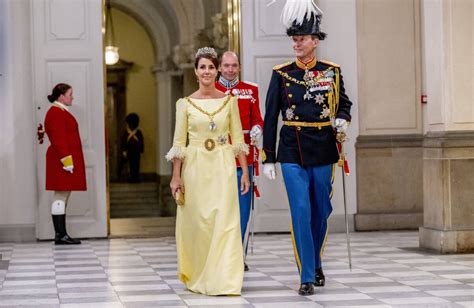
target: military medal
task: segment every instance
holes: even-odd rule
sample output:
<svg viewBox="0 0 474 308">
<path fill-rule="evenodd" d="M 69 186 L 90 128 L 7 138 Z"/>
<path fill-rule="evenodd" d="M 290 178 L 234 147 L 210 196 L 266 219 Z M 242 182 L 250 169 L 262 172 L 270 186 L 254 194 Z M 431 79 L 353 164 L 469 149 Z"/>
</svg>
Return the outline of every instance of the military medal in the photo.
<svg viewBox="0 0 474 308">
<path fill-rule="evenodd" d="M 324 103 L 324 96 L 321 94 L 317 94 L 315 97 L 315 103 L 319 104 L 320 105 Z"/>
<path fill-rule="evenodd" d="M 325 106 L 324 106 L 322 111 L 321 114 L 320 118 L 325 118 L 329 116 L 330 114 L 330 109 L 329 109 Z"/>
<path fill-rule="evenodd" d="M 311 100 L 313 97 L 312 93 L 311 95 L 310 92 L 310 88 L 313 86 L 314 82 L 314 74 L 313 72 L 306 69 L 304 74 L 303 79 L 305 83 L 306 88 L 306 92 L 303 97 L 305 101 L 306 100 Z"/>
<path fill-rule="evenodd" d="M 294 117 L 294 113 L 293 109 L 289 108 L 287 108 L 285 114 L 286 112 L 286 117 L 288 120 L 292 120 Z"/>
</svg>

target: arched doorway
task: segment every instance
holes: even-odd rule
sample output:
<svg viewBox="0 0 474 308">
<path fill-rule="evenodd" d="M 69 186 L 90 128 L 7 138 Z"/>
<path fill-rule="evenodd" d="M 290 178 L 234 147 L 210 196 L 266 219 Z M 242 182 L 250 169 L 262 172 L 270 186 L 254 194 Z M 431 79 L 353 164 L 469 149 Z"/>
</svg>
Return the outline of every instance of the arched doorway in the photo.
<svg viewBox="0 0 474 308">
<path fill-rule="evenodd" d="M 113 174 L 120 167 L 112 168 L 111 164 L 119 165 L 117 145 L 110 142 L 109 146 L 115 146 L 115 162 L 111 156 L 109 160 L 111 236 L 143 236 L 172 235 L 174 231 L 174 222 L 175 204 L 169 193 L 168 185 L 170 176 L 171 166 L 164 158 L 172 142 L 174 115 L 174 101 L 193 90 L 196 85 L 191 60 L 195 49 L 203 44 L 212 45 L 212 29 L 215 25 L 216 16 L 227 25 L 227 1 L 217 0 L 203 0 L 190 2 L 179 0 L 146 0 L 134 2 L 122 0 L 111 0 L 114 15 L 113 20 L 121 56 L 125 61 L 133 62 L 133 66 L 122 61 L 121 68 L 117 68 L 115 75 L 122 75 L 126 93 L 119 93 L 120 85 L 115 84 L 116 90 L 108 93 L 125 96 L 127 108 L 122 108 L 122 114 L 137 110 L 142 112 L 144 122 L 155 130 L 148 130 L 148 145 L 145 141 L 143 178 L 156 180 L 145 189 L 138 189 L 134 201 L 129 202 L 141 209 L 146 202 L 156 202 L 159 210 L 144 211 L 142 216 L 133 214 L 114 218 L 114 201 L 126 199 L 124 187 L 116 189 L 113 180 L 121 177 Z M 147 96 L 145 100 L 153 100 L 153 106 L 138 99 L 140 107 L 132 108 L 133 98 L 128 93 L 131 89 L 131 75 L 138 69 L 147 73 L 154 83 L 154 93 Z M 153 50 L 152 61 L 137 66 L 137 61 L 124 55 L 136 53 L 139 43 L 129 43 L 137 38 L 119 40 L 121 35 L 131 31 L 130 27 L 140 27 L 142 34 L 148 35 L 150 48 Z M 120 135 L 120 126 L 109 123 L 109 131 L 114 129 L 116 137 Z M 109 121 L 113 121 L 112 117 L 118 114 L 109 114 Z M 131 44 L 124 48 L 119 44 Z M 118 25 L 118 22 L 131 25 Z M 109 104 L 113 104 L 114 100 L 109 100 Z M 154 151 L 149 150 L 151 145 Z M 228 48 L 228 43 L 223 47 Z"/>
</svg>

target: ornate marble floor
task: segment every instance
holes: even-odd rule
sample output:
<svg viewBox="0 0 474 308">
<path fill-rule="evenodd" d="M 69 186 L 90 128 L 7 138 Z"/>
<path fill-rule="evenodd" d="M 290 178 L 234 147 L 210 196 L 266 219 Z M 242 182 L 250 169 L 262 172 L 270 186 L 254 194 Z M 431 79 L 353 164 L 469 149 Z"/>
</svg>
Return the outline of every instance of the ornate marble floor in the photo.
<svg viewBox="0 0 474 308">
<path fill-rule="evenodd" d="M 327 280 L 326 287 L 317 289 L 315 296 L 303 297 L 297 295 L 298 275 L 294 260 L 290 234 L 256 235 L 254 254 L 247 257 L 250 271 L 245 273 L 244 286 L 241 297 L 210 297 L 194 294 L 186 290 L 176 277 L 176 258 L 174 238 L 141 239 L 85 240 L 82 246 L 68 247 L 56 247 L 48 242 L 25 244 L 0 243 L 0 253 L 7 262 L 0 262 L 0 306 L 69 307 L 242 307 L 372 307 L 474 307 L 474 254 L 440 255 L 418 249 L 418 232 L 371 232 L 352 234 L 353 266 L 352 272 L 348 269 L 345 234 L 330 234 L 325 254 L 324 267 Z"/>
</svg>

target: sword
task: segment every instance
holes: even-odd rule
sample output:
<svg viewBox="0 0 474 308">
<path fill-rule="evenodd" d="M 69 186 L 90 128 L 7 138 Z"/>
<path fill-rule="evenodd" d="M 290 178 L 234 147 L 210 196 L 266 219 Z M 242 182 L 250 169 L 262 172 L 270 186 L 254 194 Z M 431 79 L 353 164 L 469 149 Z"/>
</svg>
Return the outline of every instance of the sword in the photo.
<svg viewBox="0 0 474 308">
<path fill-rule="evenodd" d="M 344 215 L 345 219 L 346 235 L 347 248 L 348 254 L 349 268 L 351 272 L 352 270 L 351 250 L 350 241 L 349 226 L 347 210 L 346 197 L 345 176 L 348 176 L 348 171 L 346 174 L 345 169 L 345 163 L 346 163 L 344 150 L 343 146 L 343 142 L 340 142 L 341 143 L 337 143 L 341 146 L 337 148 L 339 148 L 339 152 L 340 158 L 338 164 L 341 168 L 342 175 L 343 195 Z M 342 141 L 344 141 L 345 137 L 345 135 L 342 139 Z"/>
<path fill-rule="evenodd" d="M 254 212 L 254 194 L 255 178 L 254 174 L 255 174 L 254 168 L 255 170 L 255 154 L 257 150 L 257 147 L 254 147 L 254 155 L 252 163 L 253 168 L 252 169 L 252 174 L 251 193 L 251 204 L 250 221 L 251 239 L 250 244 L 251 242 L 250 248 L 251 246 L 251 255 L 255 254 L 254 253 L 254 216 L 253 218 Z"/>
<path fill-rule="evenodd" d="M 254 175 L 253 177 L 254 172 L 253 167 L 251 172 L 249 172 L 249 173 L 252 179 L 249 192 L 247 193 L 251 193 L 251 206 L 249 220 L 247 226 L 248 226 L 245 232 L 243 247 L 244 248 L 243 252 L 244 256 L 244 263 L 246 260 L 246 252 L 248 244 L 250 238 L 251 248 L 251 254 L 253 255 L 253 221 L 254 199 Z M 251 232 L 249 231 L 252 230 Z"/>
<path fill-rule="evenodd" d="M 252 178 L 251 185 L 251 191 L 250 189 L 251 197 L 251 210 L 249 219 L 251 234 L 250 232 L 251 239 L 250 244 L 251 242 L 251 255 L 255 254 L 254 253 L 254 216 L 253 218 L 254 212 L 254 199 L 255 171 L 255 162 L 257 158 L 257 154 L 258 148 L 256 144 L 252 145 L 252 139 L 249 145 L 253 146 L 252 167 L 251 180 Z M 250 118 L 252 122 L 252 113 L 253 109 L 251 107 L 250 110 Z"/>
</svg>

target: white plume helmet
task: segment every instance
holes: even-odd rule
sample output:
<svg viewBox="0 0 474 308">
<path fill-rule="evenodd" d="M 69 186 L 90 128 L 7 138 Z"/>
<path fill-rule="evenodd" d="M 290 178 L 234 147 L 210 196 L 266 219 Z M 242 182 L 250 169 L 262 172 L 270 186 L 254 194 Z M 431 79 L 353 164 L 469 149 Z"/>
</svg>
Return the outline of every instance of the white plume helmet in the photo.
<svg viewBox="0 0 474 308">
<path fill-rule="evenodd" d="M 295 22 L 300 25 L 304 22 L 305 17 L 309 19 L 312 12 L 316 16 L 322 16 L 323 12 L 319 8 L 314 2 L 314 0 L 286 0 L 286 2 L 281 15 L 281 20 L 283 24 L 287 27 L 291 27 L 293 24 Z M 270 4 L 269 5 L 273 4 L 273 2 Z"/>
<path fill-rule="evenodd" d="M 303 35 L 311 35 L 316 36 L 319 40 L 323 40 L 326 38 L 327 34 L 321 31 L 320 26 L 323 15 L 322 10 L 315 4 L 314 0 L 286 0 L 281 16 L 281 22 L 287 27 L 286 32 L 288 36 Z M 266 6 L 270 6 L 277 1 L 273 0 Z"/>
</svg>

